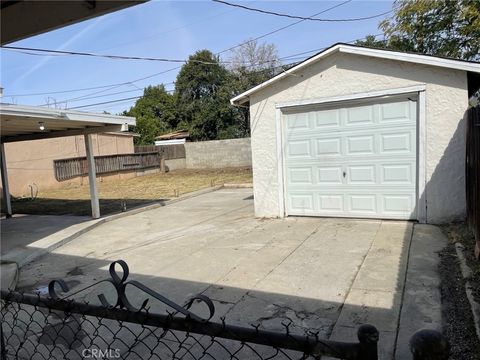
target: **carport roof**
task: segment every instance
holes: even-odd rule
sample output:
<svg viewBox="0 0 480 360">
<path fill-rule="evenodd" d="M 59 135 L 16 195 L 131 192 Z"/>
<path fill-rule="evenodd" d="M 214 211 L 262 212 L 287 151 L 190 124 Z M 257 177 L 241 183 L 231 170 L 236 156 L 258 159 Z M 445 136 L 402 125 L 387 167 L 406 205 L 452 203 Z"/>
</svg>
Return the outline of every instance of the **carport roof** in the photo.
<svg viewBox="0 0 480 360">
<path fill-rule="evenodd" d="M 480 63 L 472 61 L 458 60 L 427 55 L 403 52 L 381 49 L 377 49 L 341 43 L 338 43 L 309 58 L 276 76 L 238 95 L 230 100 L 233 105 L 239 105 L 247 102 L 250 95 L 290 75 L 295 72 L 308 66 L 332 54 L 337 52 L 378 58 L 387 59 L 433 66 L 455 69 L 475 73 L 480 73 Z"/>
<path fill-rule="evenodd" d="M 131 117 L 92 113 L 76 111 L 31 106 L 8 104 L 0 104 L 0 117 L 1 139 L 2 143 L 9 142 L 30 140 L 77 135 L 82 135 L 91 133 L 124 131 L 128 131 L 128 126 L 135 126 L 135 118 Z M 41 130 L 39 125 L 43 125 L 45 129 Z"/>
</svg>

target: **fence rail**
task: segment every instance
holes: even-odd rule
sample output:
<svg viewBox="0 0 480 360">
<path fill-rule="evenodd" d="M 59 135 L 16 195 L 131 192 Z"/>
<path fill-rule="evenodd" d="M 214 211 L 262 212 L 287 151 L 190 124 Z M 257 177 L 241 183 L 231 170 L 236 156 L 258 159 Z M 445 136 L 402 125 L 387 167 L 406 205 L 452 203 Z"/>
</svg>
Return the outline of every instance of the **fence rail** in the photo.
<svg viewBox="0 0 480 360">
<path fill-rule="evenodd" d="M 307 331 L 303 334 L 295 334 L 290 331 L 290 324 L 284 324 L 284 331 L 268 331 L 257 325 L 246 327 L 228 324 L 223 316 L 218 323 L 211 321 L 215 314 L 215 304 L 205 295 L 197 295 L 181 306 L 139 282 L 132 280 L 127 281 L 129 270 L 126 262 L 119 260 L 109 265 L 110 279 L 105 279 L 68 295 L 68 287 L 63 280 L 53 280 L 48 287 L 48 297 L 5 290 L 0 291 L 1 360 L 14 359 L 70 359 L 99 358 L 146 359 L 317 359 L 322 355 L 351 360 L 378 360 L 377 347 L 379 332 L 371 325 L 361 325 L 358 330 L 358 342 L 343 342 L 320 339 L 317 332 Z M 410 343 L 415 360 L 438 359 L 448 359 L 448 344 L 439 332 L 423 330 L 413 336 Z M 115 304 L 110 303 L 104 294 L 98 294 L 99 305 L 71 300 L 72 296 L 87 290 L 91 293 L 92 287 L 107 282 L 116 291 Z M 161 313 L 153 313 L 146 307 L 154 302 L 166 310 Z M 132 306 L 132 291 L 136 291 L 134 299 L 142 305 Z M 200 304 L 206 309 L 201 316 L 197 312 Z M 144 302 L 139 302 L 139 296 L 149 296 Z M 116 264 L 121 267 L 123 273 L 117 273 Z M 61 288 L 62 296 L 57 293 L 57 288 Z M 126 287 L 130 289 L 127 297 Z"/>
<path fill-rule="evenodd" d="M 161 163 L 161 154 L 158 152 L 149 152 L 130 154 L 120 154 L 100 156 L 95 156 L 95 165 L 97 174 L 104 174 L 130 170 L 136 170 L 152 168 L 159 168 Z M 56 181 L 61 181 L 80 176 L 88 175 L 88 167 L 86 157 L 78 157 L 72 158 L 54 160 L 54 169 Z"/>
<path fill-rule="evenodd" d="M 466 187 L 467 209 L 467 217 L 469 225 L 475 234 L 476 242 L 475 254 L 478 260 L 480 257 L 480 106 L 476 106 L 468 110 L 467 115 L 466 151 Z"/>
</svg>

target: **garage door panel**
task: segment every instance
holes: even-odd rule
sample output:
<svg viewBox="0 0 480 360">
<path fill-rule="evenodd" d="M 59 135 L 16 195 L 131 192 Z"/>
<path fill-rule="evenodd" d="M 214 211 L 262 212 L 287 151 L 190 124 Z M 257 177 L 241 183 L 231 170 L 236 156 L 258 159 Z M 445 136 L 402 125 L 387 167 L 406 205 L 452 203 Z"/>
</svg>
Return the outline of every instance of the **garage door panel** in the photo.
<svg viewBox="0 0 480 360">
<path fill-rule="evenodd" d="M 351 155 L 356 155 L 375 154 L 375 135 L 364 135 L 360 136 L 356 135 L 346 136 L 346 141 L 347 145 L 346 154 Z"/>
<path fill-rule="evenodd" d="M 401 163 L 397 164 L 383 164 L 381 168 L 381 184 L 409 184 L 414 186 L 414 171 L 413 167 L 411 163 Z"/>
<path fill-rule="evenodd" d="M 353 213 L 368 214 L 377 214 L 377 199 L 376 195 L 370 194 L 350 194 L 346 196 L 348 207 L 349 212 L 355 214 Z"/>
<path fill-rule="evenodd" d="M 290 129 L 307 129 L 311 126 L 309 126 L 309 122 L 308 113 L 297 113 L 289 116 L 287 122 L 287 128 Z"/>
<path fill-rule="evenodd" d="M 310 167 L 301 167 L 297 168 L 293 168 L 289 169 L 289 183 L 292 184 L 311 184 L 313 183 L 312 172 L 312 168 Z"/>
<path fill-rule="evenodd" d="M 397 102 L 395 103 L 389 103 L 380 105 L 381 107 L 381 111 L 380 122 L 412 122 L 412 118 L 414 118 L 411 113 L 412 107 L 412 102 Z"/>
<path fill-rule="evenodd" d="M 287 155 L 290 157 L 294 157 L 311 156 L 311 151 L 310 140 L 299 140 L 295 141 L 291 141 L 288 143 L 287 150 Z"/>
<path fill-rule="evenodd" d="M 413 140 L 412 132 L 403 132 L 399 133 L 385 133 L 381 134 L 380 143 L 381 144 L 380 149 L 381 153 L 399 153 L 397 152 L 406 153 L 410 153 L 415 152 L 415 141 L 411 141 Z"/>
<path fill-rule="evenodd" d="M 308 211 L 313 212 L 314 210 L 314 199 L 313 194 L 297 193 L 293 193 L 289 198 L 290 208 L 294 211 L 301 215 L 303 212 Z"/>
<path fill-rule="evenodd" d="M 411 210 L 413 207 L 413 199 L 412 195 L 408 194 L 403 195 L 395 194 L 386 194 L 382 196 L 383 212 L 392 214 L 390 213 L 410 214 Z"/>
<path fill-rule="evenodd" d="M 342 194 L 319 194 L 318 196 L 319 210 L 321 212 L 343 212 L 344 210 L 344 195 Z"/>
<path fill-rule="evenodd" d="M 341 155 L 341 150 L 342 148 L 341 143 L 342 143 L 340 138 L 336 137 L 332 138 L 316 139 L 316 155 L 318 156 L 333 155 Z"/>
<path fill-rule="evenodd" d="M 290 114 L 284 115 L 287 120 L 284 136 L 286 143 L 285 162 L 287 215 L 311 215 L 406 219 L 415 218 L 416 178 L 416 103 L 406 100 L 365 105 L 341 107 L 327 110 L 310 110 L 302 117 L 295 114 L 292 126 L 288 126 Z"/>
<path fill-rule="evenodd" d="M 368 124 L 370 125 L 374 123 L 374 117 L 373 106 L 369 105 L 369 106 L 354 107 L 346 109 L 346 125 L 352 125 L 364 124 L 362 125 Z"/>
<path fill-rule="evenodd" d="M 340 117 L 339 110 L 333 109 L 335 110 L 327 110 L 320 112 L 314 112 L 315 116 L 314 128 L 318 129 L 333 128 L 338 128 L 340 125 Z"/>
<path fill-rule="evenodd" d="M 376 167 L 372 165 L 349 165 L 346 173 L 348 176 L 345 183 L 354 185 L 355 184 L 362 184 L 360 185 L 369 184 L 373 184 L 377 183 L 376 171 Z"/>
<path fill-rule="evenodd" d="M 343 171 L 341 166 L 332 166 L 328 167 L 317 167 L 318 182 L 322 184 L 333 184 L 337 185 L 342 184 L 342 173 Z"/>
</svg>

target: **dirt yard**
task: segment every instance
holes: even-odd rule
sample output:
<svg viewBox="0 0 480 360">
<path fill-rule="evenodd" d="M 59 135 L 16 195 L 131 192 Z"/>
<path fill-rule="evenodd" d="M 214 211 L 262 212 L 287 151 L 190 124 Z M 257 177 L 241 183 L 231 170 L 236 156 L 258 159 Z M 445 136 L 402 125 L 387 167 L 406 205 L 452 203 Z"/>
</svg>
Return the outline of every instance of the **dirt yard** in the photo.
<svg viewBox="0 0 480 360">
<path fill-rule="evenodd" d="M 451 360 L 480 360 L 480 343 L 476 335 L 471 308 L 465 292 L 465 280 L 462 275 L 455 249 L 455 242 L 461 242 L 469 251 L 466 252 L 466 256 L 469 267 L 472 269 L 472 277 L 469 279 L 474 289 L 474 295 L 477 302 L 480 302 L 480 262 L 475 260 L 473 255 L 474 243 L 474 238 L 472 233 L 464 223 L 459 223 L 444 226 L 443 230 L 449 236 L 450 243 L 440 254 L 442 260 L 439 269 L 442 281 L 441 287 L 444 322 L 444 332 L 448 339 L 451 345 Z"/>
<path fill-rule="evenodd" d="M 111 180 L 104 182 L 97 181 L 102 215 L 123 211 L 125 203 L 127 209 L 162 200 L 166 200 L 180 196 L 187 193 L 217 185 L 237 183 L 252 183 L 252 173 L 250 168 L 230 168 L 228 169 L 184 169 L 172 171 L 164 174 L 160 173 L 119 180 Z M 90 206 L 89 185 L 68 185 L 60 188 L 40 191 L 36 199 L 14 199 L 12 206 L 14 213 L 56 215 L 87 215 L 91 213 Z"/>
</svg>

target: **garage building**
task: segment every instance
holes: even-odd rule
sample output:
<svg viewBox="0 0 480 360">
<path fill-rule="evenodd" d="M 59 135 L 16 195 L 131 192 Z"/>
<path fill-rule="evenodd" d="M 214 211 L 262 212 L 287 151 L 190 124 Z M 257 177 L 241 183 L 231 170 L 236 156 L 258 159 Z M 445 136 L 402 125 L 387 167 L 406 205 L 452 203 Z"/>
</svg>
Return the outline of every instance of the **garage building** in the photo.
<svg viewBox="0 0 480 360">
<path fill-rule="evenodd" d="M 321 216 L 415 220 L 430 223 L 439 223 L 463 218 L 465 214 L 465 139 L 464 116 L 469 104 L 469 97 L 479 86 L 480 63 L 341 44 L 337 44 L 232 99 L 232 104 L 250 107 L 252 158 L 256 217 Z"/>
</svg>

